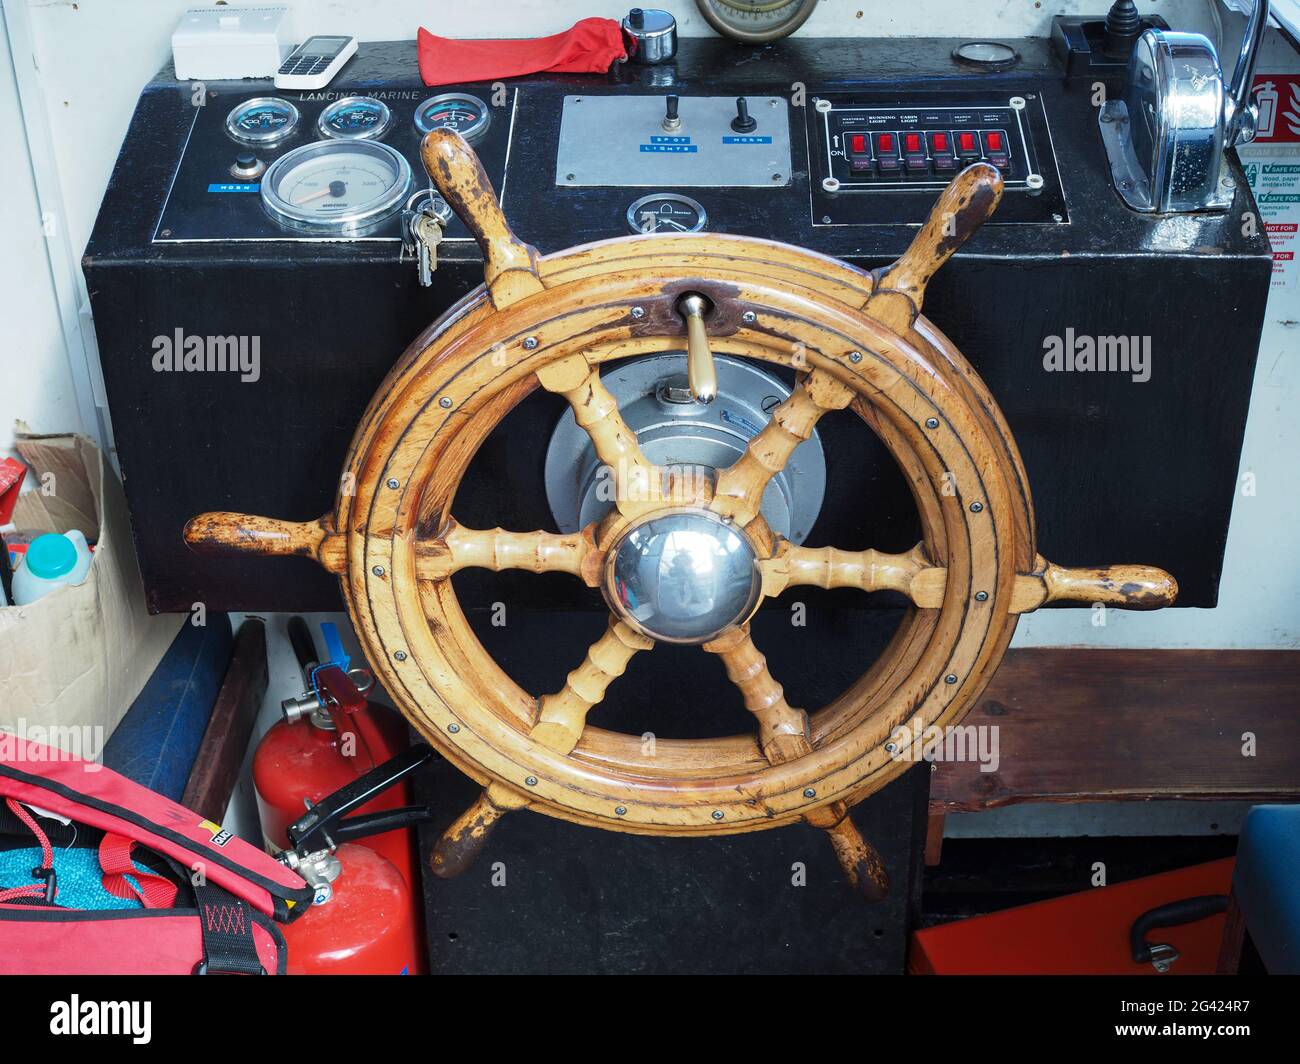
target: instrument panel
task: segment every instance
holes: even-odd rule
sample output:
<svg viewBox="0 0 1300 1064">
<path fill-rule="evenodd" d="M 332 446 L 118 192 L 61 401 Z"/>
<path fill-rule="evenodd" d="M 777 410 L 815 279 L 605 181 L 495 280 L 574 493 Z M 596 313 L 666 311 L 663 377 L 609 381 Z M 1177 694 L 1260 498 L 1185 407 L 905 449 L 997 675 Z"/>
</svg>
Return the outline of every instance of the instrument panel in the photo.
<svg viewBox="0 0 1300 1064">
<path fill-rule="evenodd" d="M 803 213 L 806 226 L 912 225 L 923 220 L 939 191 L 962 167 L 980 159 L 1002 170 L 1007 188 L 993 226 L 1029 223 L 1066 224 L 1069 218 L 1044 103 L 1035 91 L 888 94 L 830 90 L 789 98 L 775 93 L 562 92 L 525 85 L 489 102 L 482 91 L 383 88 L 294 93 L 221 93 L 198 109 L 152 239 L 160 244 L 199 241 L 349 241 L 412 245 L 402 215 L 427 202 L 432 192 L 419 157 L 420 139 L 433 128 L 452 128 L 473 145 L 508 211 L 535 209 L 548 217 L 564 213 L 570 239 L 600 239 L 632 233 L 717 231 L 768 237 L 773 217 Z M 470 241 L 468 231 L 452 216 L 444 224 L 442 241 Z"/>
<path fill-rule="evenodd" d="M 402 211 L 430 195 L 430 185 L 419 156 L 420 139 L 433 128 L 452 128 L 474 145 L 495 187 L 505 193 L 505 164 L 516 99 L 512 91 L 497 112 L 475 93 L 388 89 L 275 95 L 251 94 L 241 99 L 215 92 L 195 113 L 187 141 L 153 236 L 154 242 L 315 240 L 401 243 L 404 238 Z M 469 241 L 471 237 L 457 219 L 449 219 L 443 239 Z M 495 121 L 494 137 L 484 136 Z"/>
</svg>

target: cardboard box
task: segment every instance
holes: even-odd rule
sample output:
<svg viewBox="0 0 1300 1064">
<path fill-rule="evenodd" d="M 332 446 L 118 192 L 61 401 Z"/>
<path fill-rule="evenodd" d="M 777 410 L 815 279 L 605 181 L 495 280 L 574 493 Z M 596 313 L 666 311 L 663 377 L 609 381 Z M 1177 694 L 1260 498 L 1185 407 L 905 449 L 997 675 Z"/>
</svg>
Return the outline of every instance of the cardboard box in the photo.
<svg viewBox="0 0 1300 1064">
<path fill-rule="evenodd" d="M 87 577 L 80 585 L 61 588 L 29 605 L 0 608 L 0 729 L 64 748 L 83 757 L 95 757 L 152 673 L 186 617 L 182 615 L 148 615 L 122 485 L 98 449 L 88 438 L 73 435 L 39 436 L 18 434 L 16 448 L 31 470 L 32 489 L 19 497 L 12 520 L 17 529 L 41 533 L 80 529 L 96 547 Z"/>
</svg>

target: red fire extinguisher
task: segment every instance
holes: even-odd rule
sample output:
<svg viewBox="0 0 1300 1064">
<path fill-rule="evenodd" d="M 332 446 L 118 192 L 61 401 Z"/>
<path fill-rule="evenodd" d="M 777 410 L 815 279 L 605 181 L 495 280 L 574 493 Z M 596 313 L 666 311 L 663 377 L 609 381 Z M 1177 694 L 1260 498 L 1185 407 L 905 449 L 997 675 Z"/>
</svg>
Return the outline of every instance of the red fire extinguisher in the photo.
<svg viewBox="0 0 1300 1064">
<path fill-rule="evenodd" d="M 333 625 L 322 625 L 329 653 L 322 664 L 309 628 L 300 616 L 289 621 L 289 634 L 307 689 L 302 696 L 282 702 L 285 719 L 275 724 L 262 739 L 253 758 L 253 775 L 263 835 L 270 852 L 295 851 L 288 829 L 315 805 L 355 783 L 409 748 L 407 727 L 399 715 L 364 698 L 373 681 L 364 669 L 351 669 Z M 335 838 L 324 854 L 298 854 L 308 864 L 299 872 L 312 874 L 321 885 L 313 911 L 292 924 L 300 958 L 312 958 L 307 971 L 425 971 L 421 887 L 413 823 L 428 816 L 425 810 L 410 805 L 410 789 L 402 774 L 351 810 L 373 822 L 355 845 Z M 361 945 L 391 944 L 397 935 L 404 963 L 370 969 Z M 298 971 L 291 944 L 290 969 Z M 389 813 L 387 822 L 373 817 Z"/>
<path fill-rule="evenodd" d="M 363 697 L 374 681 L 365 669 L 350 669 L 333 624 L 322 625 L 330 658 L 322 665 L 311 633 L 304 619 L 294 615 L 288 623 L 288 633 L 308 690 L 301 696 L 281 703 L 285 718 L 271 727 L 256 748 L 252 769 L 261 825 L 267 848 L 274 853 L 288 847 L 287 827 L 301 816 L 309 803 L 317 802 L 409 747 L 408 728 L 400 715 Z M 374 836 L 361 843 L 386 857 L 396 866 L 414 892 L 419 890 L 418 857 L 413 830 L 400 830 Z M 403 784 L 380 795 L 364 812 L 403 807 L 411 802 L 410 786 Z"/>
<path fill-rule="evenodd" d="M 315 890 L 310 910 L 284 928 L 288 974 L 420 974 L 427 969 L 416 898 L 404 878 L 391 862 L 366 844 L 375 834 L 428 817 L 423 808 L 374 809 L 376 796 L 396 789 L 398 783 L 433 756 L 430 748 L 420 743 L 323 798 L 286 829 L 289 844 L 279 857 Z"/>
</svg>

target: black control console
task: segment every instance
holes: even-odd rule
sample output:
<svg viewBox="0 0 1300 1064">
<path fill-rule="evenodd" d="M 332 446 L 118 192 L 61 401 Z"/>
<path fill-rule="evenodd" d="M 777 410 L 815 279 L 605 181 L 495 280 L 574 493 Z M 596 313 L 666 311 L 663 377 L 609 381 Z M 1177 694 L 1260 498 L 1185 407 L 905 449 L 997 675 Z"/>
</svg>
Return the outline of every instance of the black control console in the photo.
<svg viewBox="0 0 1300 1064">
<path fill-rule="evenodd" d="M 1241 224 L 1254 205 L 1235 156 L 1229 156 L 1236 200 L 1226 212 L 1171 216 L 1132 212 L 1116 191 L 1098 128 L 1095 82 L 1117 94 L 1123 69 L 1081 64 L 1076 75 L 1047 39 L 1008 42 L 1014 61 L 979 70 L 954 58 L 954 39 L 820 39 L 798 36 L 758 49 L 711 39 L 684 39 L 672 64 L 617 66 L 608 76 L 539 75 L 492 84 L 422 87 L 413 42 L 363 44 L 325 92 L 280 91 L 268 81 L 211 83 L 200 107 L 193 88 L 164 70 L 142 93 L 83 262 L 148 601 L 152 609 L 337 609 L 337 581 L 307 559 L 201 559 L 183 548 L 181 529 L 192 514 L 222 509 L 310 520 L 332 509 L 348 443 L 369 400 L 405 347 L 482 281 L 482 255 L 455 218 L 443 217 L 436 252 L 421 259 L 403 242 L 404 214 L 428 204 L 429 184 L 417 152 L 425 130 L 457 129 L 478 152 L 516 233 L 544 253 L 636 233 L 700 231 L 778 240 L 875 270 L 902 254 L 950 176 L 977 157 L 1002 171 L 1006 189 L 996 214 L 941 271 L 927 292 L 925 313 L 969 358 L 1004 411 L 1031 476 L 1042 554 L 1083 565 L 1135 558 L 1176 574 L 1180 606 L 1214 605 L 1272 260 L 1265 235 Z M 821 422 L 829 462 L 825 502 L 806 542 L 907 551 L 918 538 L 909 484 L 861 420 L 847 415 Z M 455 503 L 458 519 L 473 527 L 550 528 L 543 457 L 564 403 L 539 388 L 480 447 Z M 1145 352 L 1141 372 L 1098 372 L 1045 354 L 1081 343 Z M 510 601 L 549 609 L 561 604 L 568 584 L 523 581 Z M 250 365 L 222 370 L 211 356 L 246 351 Z M 578 587 L 568 605 L 589 609 Z"/>
</svg>

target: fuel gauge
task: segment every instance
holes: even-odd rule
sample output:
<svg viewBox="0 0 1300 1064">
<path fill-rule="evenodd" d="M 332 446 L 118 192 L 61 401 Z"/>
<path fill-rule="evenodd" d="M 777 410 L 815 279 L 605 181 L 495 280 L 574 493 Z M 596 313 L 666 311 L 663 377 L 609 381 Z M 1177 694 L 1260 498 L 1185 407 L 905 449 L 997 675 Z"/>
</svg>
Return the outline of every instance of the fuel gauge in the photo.
<svg viewBox="0 0 1300 1064">
<path fill-rule="evenodd" d="M 473 142 L 481 137 L 490 124 L 491 114 L 487 104 L 477 97 L 466 93 L 445 93 L 427 99 L 416 108 L 414 116 L 415 126 L 423 134 L 438 128 L 450 129 L 458 133 L 468 142 Z"/>
</svg>

